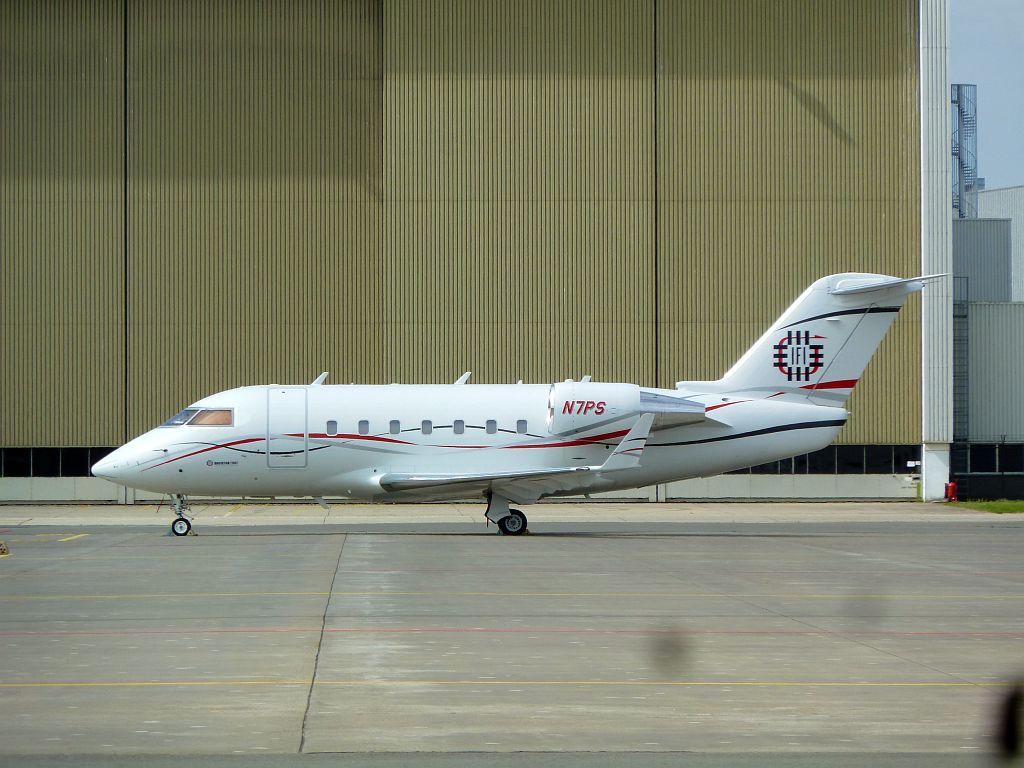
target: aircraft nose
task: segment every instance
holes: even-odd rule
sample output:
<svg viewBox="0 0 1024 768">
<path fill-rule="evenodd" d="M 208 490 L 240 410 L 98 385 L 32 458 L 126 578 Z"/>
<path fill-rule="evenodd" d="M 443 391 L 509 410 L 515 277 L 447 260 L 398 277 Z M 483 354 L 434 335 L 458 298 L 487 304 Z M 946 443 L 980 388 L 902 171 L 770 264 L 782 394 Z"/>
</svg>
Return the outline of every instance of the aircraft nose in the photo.
<svg viewBox="0 0 1024 768">
<path fill-rule="evenodd" d="M 91 468 L 91 472 L 93 476 L 110 480 L 116 481 L 122 478 L 129 466 L 127 461 L 115 451 L 94 464 Z"/>
</svg>

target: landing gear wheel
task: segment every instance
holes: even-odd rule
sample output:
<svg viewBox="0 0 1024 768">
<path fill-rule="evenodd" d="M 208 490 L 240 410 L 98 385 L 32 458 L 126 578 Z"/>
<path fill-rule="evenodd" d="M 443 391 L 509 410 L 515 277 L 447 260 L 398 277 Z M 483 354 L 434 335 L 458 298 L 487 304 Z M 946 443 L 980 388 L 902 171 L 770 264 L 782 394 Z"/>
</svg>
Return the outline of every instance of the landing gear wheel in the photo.
<svg viewBox="0 0 1024 768">
<path fill-rule="evenodd" d="M 497 524 L 502 534 L 507 535 L 521 535 L 527 531 L 528 522 L 525 514 L 518 510 L 510 510 L 510 514 L 500 519 Z"/>
<path fill-rule="evenodd" d="M 186 536 L 191 532 L 192 528 L 191 522 L 188 518 L 188 514 L 191 510 L 188 500 L 183 494 L 171 494 L 171 508 L 177 517 L 171 524 L 171 531 L 174 536 Z"/>
</svg>

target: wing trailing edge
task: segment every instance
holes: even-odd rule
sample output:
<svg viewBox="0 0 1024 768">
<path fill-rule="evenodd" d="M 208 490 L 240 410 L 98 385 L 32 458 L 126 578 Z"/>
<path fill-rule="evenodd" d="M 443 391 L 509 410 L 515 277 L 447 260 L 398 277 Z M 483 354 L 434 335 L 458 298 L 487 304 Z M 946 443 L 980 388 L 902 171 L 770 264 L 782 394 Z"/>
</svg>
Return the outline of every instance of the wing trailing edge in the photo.
<svg viewBox="0 0 1024 768">
<path fill-rule="evenodd" d="M 479 485 L 483 487 L 498 482 L 504 481 L 508 482 L 543 479 L 591 471 L 592 466 L 573 467 L 544 468 L 498 472 L 462 473 L 389 473 L 382 476 L 379 481 L 381 487 L 386 491 L 405 491 L 456 485 Z"/>
</svg>

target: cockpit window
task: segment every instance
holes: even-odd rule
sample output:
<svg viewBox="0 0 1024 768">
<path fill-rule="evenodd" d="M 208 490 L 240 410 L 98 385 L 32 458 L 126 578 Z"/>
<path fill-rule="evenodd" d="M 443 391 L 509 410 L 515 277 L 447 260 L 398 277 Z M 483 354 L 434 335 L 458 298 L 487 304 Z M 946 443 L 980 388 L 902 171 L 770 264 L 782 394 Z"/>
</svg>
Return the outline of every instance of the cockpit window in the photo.
<svg viewBox="0 0 1024 768">
<path fill-rule="evenodd" d="M 160 425 L 166 427 L 173 426 L 179 426 L 188 422 L 201 409 L 193 408 L 186 408 Z"/>
<path fill-rule="evenodd" d="M 189 426 L 231 426 L 233 423 L 233 412 L 229 409 L 203 409 L 189 421 Z"/>
</svg>

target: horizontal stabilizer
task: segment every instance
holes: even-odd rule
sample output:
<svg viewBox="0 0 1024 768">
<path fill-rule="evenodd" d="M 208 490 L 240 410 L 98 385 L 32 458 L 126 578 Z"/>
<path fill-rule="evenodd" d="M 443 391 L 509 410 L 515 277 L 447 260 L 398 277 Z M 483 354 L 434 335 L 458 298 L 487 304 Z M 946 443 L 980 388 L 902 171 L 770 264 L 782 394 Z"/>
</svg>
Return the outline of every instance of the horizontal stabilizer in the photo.
<svg viewBox="0 0 1024 768">
<path fill-rule="evenodd" d="M 909 286 L 910 292 L 921 290 L 926 282 L 940 279 L 949 276 L 945 274 L 936 274 L 932 275 L 901 279 L 884 276 L 873 276 L 868 279 L 846 279 L 838 281 L 829 293 L 836 296 L 853 295 L 885 290 L 901 286 Z"/>
</svg>

